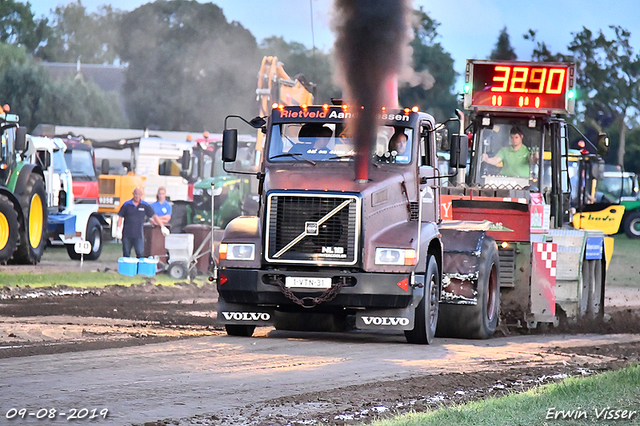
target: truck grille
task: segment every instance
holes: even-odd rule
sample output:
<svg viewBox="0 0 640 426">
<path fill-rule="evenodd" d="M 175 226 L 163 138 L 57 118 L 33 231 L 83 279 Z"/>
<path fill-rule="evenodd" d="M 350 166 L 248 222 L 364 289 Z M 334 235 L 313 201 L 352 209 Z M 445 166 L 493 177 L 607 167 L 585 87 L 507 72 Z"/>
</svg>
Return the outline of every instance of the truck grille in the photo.
<svg viewBox="0 0 640 426">
<path fill-rule="evenodd" d="M 320 195 L 303 194 L 297 195 L 269 194 L 267 207 L 266 256 L 267 261 L 281 263 L 340 264 L 354 265 L 358 260 L 359 223 L 361 207 L 360 199 L 356 196 Z"/>
<path fill-rule="evenodd" d="M 100 177 L 99 180 L 99 191 L 100 195 L 115 195 L 116 185 L 115 179 L 106 178 Z"/>
<path fill-rule="evenodd" d="M 508 287 L 512 288 L 515 287 L 515 249 L 511 248 L 505 249 L 499 248 L 500 275 L 499 279 L 500 287 Z"/>
</svg>

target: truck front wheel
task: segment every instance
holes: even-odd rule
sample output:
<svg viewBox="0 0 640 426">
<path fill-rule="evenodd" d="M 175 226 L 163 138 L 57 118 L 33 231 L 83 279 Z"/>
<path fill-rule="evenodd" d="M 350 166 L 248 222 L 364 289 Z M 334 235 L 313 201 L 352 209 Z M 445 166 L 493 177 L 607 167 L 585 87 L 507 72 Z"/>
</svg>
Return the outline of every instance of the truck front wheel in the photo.
<svg viewBox="0 0 640 426">
<path fill-rule="evenodd" d="M 95 217 L 91 217 L 88 222 L 85 234 L 85 238 L 91 245 L 91 252 L 83 257 L 86 260 L 96 260 L 100 257 L 102 246 L 103 229 L 100 223 Z M 66 245 L 66 246 L 69 257 L 74 260 L 80 260 L 81 255 L 75 252 L 74 245 Z"/>
<path fill-rule="evenodd" d="M 438 328 L 438 336 L 447 337 L 454 337 L 470 339 L 486 339 L 494 335 L 498 323 L 500 299 L 499 278 L 499 258 L 496 243 L 492 238 L 484 237 L 479 262 L 477 292 L 477 305 L 441 304 Z"/>
<path fill-rule="evenodd" d="M 433 256 L 429 256 L 427 272 L 425 278 L 424 296 L 415 311 L 414 329 L 409 331 L 405 331 L 405 337 L 409 343 L 420 344 L 432 344 L 435 334 L 439 311 L 439 286 L 440 280 L 437 262 Z"/>
<path fill-rule="evenodd" d="M 624 230 L 627 236 L 632 239 L 636 239 L 640 238 L 640 212 L 633 212 L 627 216 L 624 222 Z"/>
<path fill-rule="evenodd" d="M 255 325 L 242 325 L 228 324 L 224 326 L 228 335 L 232 336 L 247 337 L 251 337 L 255 329 Z"/>
</svg>

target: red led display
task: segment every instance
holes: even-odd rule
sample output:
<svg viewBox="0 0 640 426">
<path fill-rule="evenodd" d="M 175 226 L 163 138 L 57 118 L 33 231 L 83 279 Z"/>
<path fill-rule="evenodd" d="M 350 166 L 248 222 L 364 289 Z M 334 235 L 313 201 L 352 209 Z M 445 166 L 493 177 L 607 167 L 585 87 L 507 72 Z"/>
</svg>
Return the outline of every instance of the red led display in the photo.
<svg viewBox="0 0 640 426">
<path fill-rule="evenodd" d="M 467 64 L 467 72 L 465 76 L 465 81 L 469 89 L 465 95 L 465 108 L 474 108 L 480 110 L 495 110 L 537 112 L 573 113 L 574 100 L 568 96 L 574 85 L 575 69 L 574 64 L 515 62 L 503 62 L 470 60 Z"/>
</svg>

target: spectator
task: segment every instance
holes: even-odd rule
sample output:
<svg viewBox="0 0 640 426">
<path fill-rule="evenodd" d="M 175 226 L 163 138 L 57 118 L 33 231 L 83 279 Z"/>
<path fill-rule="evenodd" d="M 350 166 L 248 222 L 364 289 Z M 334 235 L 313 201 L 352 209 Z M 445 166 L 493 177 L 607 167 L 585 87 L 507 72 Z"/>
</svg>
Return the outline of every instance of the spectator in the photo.
<svg viewBox="0 0 640 426">
<path fill-rule="evenodd" d="M 142 200 L 142 190 L 136 187 L 133 191 L 133 198 L 125 202 L 121 207 L 118 213 L 119 217 L 118 222 L 118 229 L 122 229 L 122 234 L 118 236 L 122 239 L 123 253 L 123 257 L 130 257 L 131 249 L 133 247 L 138 258 L 143 257 L 144 245 L 143 226 L 146 218 L 149 217 L 151 222 L 163 228 L 163 234 L 168 233 L 168 229 L 162 224 L 152 208 L 149 204 Z M 122 226 L 124 221 L 124 227 Z"/>
<path fill-rule="evenodd" d="M 172 207 L 170 203 L 166 201 L 166 187 L 160 187 L 157 192 L 156 197 L 157 201 L 152 203 L 151 206 L 160 221 L 164 225 L 168 224 L 171 218 L 172 211 Z"/>
</svg>

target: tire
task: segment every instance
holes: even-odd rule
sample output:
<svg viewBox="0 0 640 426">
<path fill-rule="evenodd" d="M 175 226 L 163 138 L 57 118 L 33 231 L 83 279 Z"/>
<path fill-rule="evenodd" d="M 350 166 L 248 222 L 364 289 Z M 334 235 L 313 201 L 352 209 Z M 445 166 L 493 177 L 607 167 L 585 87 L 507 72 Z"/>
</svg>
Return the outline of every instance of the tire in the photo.
<svg viewBox="0 0 640 426">
<path fill-rule="evenodd" d="M 0 195 L 0 263 L 4 263 L 12 257 L 16 249 L 18 238 L 18 234 L 19 224 L 16 211 L 15 211 L 13 203 L 5 195 Z"/>
<path fill-rule="evenodd" d="M 45 189 L 44 180 L 39 174 L 32 173 L 28 179 L 23 196 L 20 197 L 20 204 L 23 212 L 24 222 L 20 228 L 19 237 L 20 243 L 16 250 L 14 258 L 16 264 L 36 264 L 40 261 L 46 246 L 47 208 L 46 202 L 47 198 Z"/>
<path fill-rule="evenodd" d="M 631 213 L 625 218 L 623 226 L 624 227 L 624 231 L 627 236 L 632 239 L 636 239 L 640 238 L 640 212 L 636 211 Z"/>
<path fill-rule="evenodd" d="M 604 286 L 606 270 L 603 259 L 587 260 L 583 260 L 581 294 L 580 317 L 591 319 L 601 318 L 604 313 Z"/>
<path fill-rule="evenodd" d="M 418 344 L 431 344 L 435 336 L 437 323 L 438 323 L 440 288 L 440 277 L 436 260 L 433 256 L 429 256 L 427 271 L 425 277 L 424 296 L 415 310 L 414 329 L 405 332 L 405 337 L 409 343 Z"/>
<path fill-rule="evenodd" d="M 91 217 L 88 222 L 85 237 L 86 241 L 90 242 L 92 249 L 91 253 L 84 256 L 84 260 L 96 260 L 100 257 L 103 244 L 103 228 L 99 221 L 95 218 Z M 81 260 L 81 255 L 75 252 L 73 245 L 65 245 L 69 256 L 73 260 Z"/>
<path fill-rule="evenodd" d="M 254 325 L 242 325 L 228 324 L 224 326 L 226 331 L 229 336 L 250 337 L 252 336 L 256 326 Z"/>
<path fill-rule="evenodd" d="M 437 336 L 448 337 L 455 337 L 469 339 L 486 339 L 492 337 L 495 332 L 499 317 L 500 298 L 499 279 L 499 260 L 497 247 L 493 238 L 485 237 L 482 244 L 481 254 L 479 260 L 479 268 L 477 294 L 478 303 L 474 305 L 464 305 L 444 304 L 440 305 L 440 313 L 437 332 Z"/>
<path fill-rule="evenodd" d="M 189 271 L 186 262 L 176 262 L 170 263 L 167 269 L 167 273 L 171 278 L 176 279 L 187 279 Z"/>
</svg>

